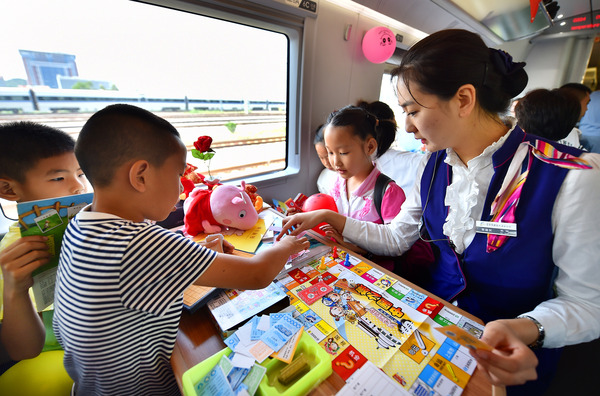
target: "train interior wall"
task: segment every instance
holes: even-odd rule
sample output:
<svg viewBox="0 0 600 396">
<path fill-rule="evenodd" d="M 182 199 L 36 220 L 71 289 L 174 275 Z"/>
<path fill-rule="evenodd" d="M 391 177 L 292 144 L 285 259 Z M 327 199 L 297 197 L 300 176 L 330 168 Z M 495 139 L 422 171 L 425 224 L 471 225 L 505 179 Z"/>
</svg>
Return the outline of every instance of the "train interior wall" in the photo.
<svg viewBox="0 0 600 396">
<path fill-rule="evenodd" d="M 315 128 L 326 120 L 327 115 L 333 110 L 361 99 L 371 101 L 379 99 L 383 72 L 390 65 L 370 63 L 364 56 L 361 48 L 362 38 L 366 31 L 375 26 L 389 26 L 382 22 L 363 15 L 359 12 L 343 8 L 328 1 L 320 1 L 318 16 L 305 18 L 302 57 L 302 74 L 300 87 L 301 101 L 298 150 L 300 172 L 286 177 L 282 184 L 272 181 L 258 182 L 263 195 L 268 198 L 286 198 L 299 192 L 309 195 L 317 192 L 316 181 L 322 166 L 313 148 L 312 139 Z M 530 79 L 524 92 L 537 88 L 555 88 L 567 82 L 581 81 L 592 50 L 594 35 L 548 39 L 540 37 L 495 44 L 484 38 L 489 46 L 503 49 L 510 53 L 516 61 L 526 61 Z M 407 48 L 419 40 L 411 32 L 390 26 L 392 31 L 405 37 L 399 47 Z M 440 25 L 436 28 L 429 23 L 427 30 L 447 28 L 448 18 L 439 17 Z M 348 26 L 352 26 L 350 36 L 346 38 L 344 34 Z M 399 21 L 410 25 L 412 21 Z M 420 25 L 413 25 L 417 30 Z"/>
</svg>

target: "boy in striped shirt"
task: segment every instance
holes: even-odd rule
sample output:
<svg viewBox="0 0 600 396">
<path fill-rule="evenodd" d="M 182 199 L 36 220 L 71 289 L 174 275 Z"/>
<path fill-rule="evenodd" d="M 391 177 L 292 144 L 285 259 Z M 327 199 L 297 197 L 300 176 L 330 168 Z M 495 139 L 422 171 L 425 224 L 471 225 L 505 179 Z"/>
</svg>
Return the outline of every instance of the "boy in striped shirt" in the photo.
<svg viewBox="0 0 600 396">
<path fill-rule="evenodd" d="M 191 284 L 244 289 L 265 288 L 281 269 L 289 256 L 309 247 L 306 238 L 286 238 L 272 248 L 250 258 L 215 253 L 180 235 L 150 223 L 145 220 L 163 221 L 173 209 L 181 192 L 180 178 L 186 167 L 186 149 L 176 129 L 167 121 L 145 110 L 134 106 L 119 104 L 109 106 L 93 115 L 83 127 L 75 148 L 75 153 L 95 192 L 93 203 L 84 209 L 70 222 L 63 241 L 56 287 L 54 327 L 58 339 L 65 350 L 65 367 L 75 382 L 74 390 L 77 395 L 166 395 L 179 393 L 170 363 L 182 308 L 182 293 Z"/>
</svg>

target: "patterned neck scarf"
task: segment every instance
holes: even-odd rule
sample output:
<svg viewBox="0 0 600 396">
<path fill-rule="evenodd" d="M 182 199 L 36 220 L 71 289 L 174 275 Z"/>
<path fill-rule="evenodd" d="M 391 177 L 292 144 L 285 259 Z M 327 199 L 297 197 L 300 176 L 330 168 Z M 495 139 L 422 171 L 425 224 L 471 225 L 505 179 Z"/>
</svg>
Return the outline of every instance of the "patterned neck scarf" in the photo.
<svg viewBox="0 0 600 396">
<path fill-rule="evenodd" d="M 515 215 L 515 211 L 518 204 L 523 186 L 527 179 L 534 157 L 542 161 L 553 165 L 572 170 L 591 169 L 592 167 L 588 162 L 578 157 L 560 151 L 550 144 L 544 141 L 536 140 L 534 145 L 529 142 L 522 143 L 517 150 L 508 170 L 502 186 L 498 194 L 491 205 L 492 222 L 512 223 L 516 223 Z M 504 235 L 488 234 L 486 251 L 489 253 L 495 251 L 507 241 L 510 236 Z"/>
</svg>

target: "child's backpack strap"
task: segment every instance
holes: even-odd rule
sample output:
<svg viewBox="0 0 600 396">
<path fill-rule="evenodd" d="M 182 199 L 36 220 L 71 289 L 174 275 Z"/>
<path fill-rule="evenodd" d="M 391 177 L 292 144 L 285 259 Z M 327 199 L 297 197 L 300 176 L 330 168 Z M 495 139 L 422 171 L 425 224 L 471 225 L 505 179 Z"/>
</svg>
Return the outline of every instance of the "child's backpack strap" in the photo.
<svg viewBox="0 0 600 396">
<path fill-rule="evenodd" d="M 376 209 L 379 216 L 382 220 L 382 223 L 385 223 L 382 216 L 381 212 L 381 208 L 384 192 L 388 184 L 393 181 L 390 177 L 382 173 L 377 177 L 374 189 L 374 204 Z"/>
</svg>

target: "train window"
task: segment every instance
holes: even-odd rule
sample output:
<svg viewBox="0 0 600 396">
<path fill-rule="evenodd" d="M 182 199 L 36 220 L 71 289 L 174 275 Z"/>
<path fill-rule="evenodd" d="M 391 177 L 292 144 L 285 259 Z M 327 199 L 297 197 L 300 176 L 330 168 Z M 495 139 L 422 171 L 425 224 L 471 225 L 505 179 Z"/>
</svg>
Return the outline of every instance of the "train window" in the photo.
<svg viewBox="0 0 600 396">
<path fill-rule="evenodd" d="M 258 17 L 251 9 L 258 6 L 241 2 L 237 5 L 197 1 L 151 0 L 145 3 L 123 0 L 22 0 L 10 5 L 10 15 L 0 25 L 0 35 L 6 38 L 0 52 L 0 123 L 16 120 L 34 120 L 58 127 L 76 137 L 81 127 L 93 112 L 112 103 L 129 103 L 148 109 L 167 119 L 177 127 L 189 150 L 199 135 L 211 135 L 216 153 L 210 164 L 210 173 L 224 180 L 274 177 L 289 171 L 289 160 L 297 151 L 294 145 L 297 138 L 289 130 L 296 130 L 297 89 L 289 81 L 298 81 L 301 23 L 291 17 L 287 19 Z M 207 175 L 207 164 L 190 155 L 187 161 L 199 167 L 198 171 Z"/>
<path fill-rule="evenodd" d="M 391 82 L 391 77 L 390 73 L 384 73 L 383 75 L 379 100 L 389 105 L 394 112 L 395 118 L 398 125 L 398 128 L 395 141 L 392 147 L 400 150 L 409 151 L 420 151 L 422 145 L 419 141 L 415 139 L 413 133 L 407 133 L 405 129 L 405 115 L 403 109 L 398 104 L 398 99 L 395 92 L 395 83 Z"/>
</svg>

